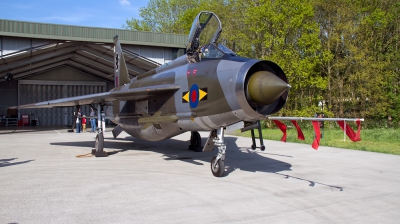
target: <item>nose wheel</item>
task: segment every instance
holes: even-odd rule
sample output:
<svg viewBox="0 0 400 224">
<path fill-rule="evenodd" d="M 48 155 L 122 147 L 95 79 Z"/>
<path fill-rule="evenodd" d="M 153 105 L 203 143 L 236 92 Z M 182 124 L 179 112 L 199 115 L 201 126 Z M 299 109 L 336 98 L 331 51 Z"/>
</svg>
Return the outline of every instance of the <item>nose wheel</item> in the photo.
<svg viewBox="0 0 400 224">
<path fill-rule="evenodd" d="M 216 162 L 217 156 L 214 156 L 211 161 L 211 170 L 214 176 L 217 177 L 221 177 L 223 174 L 225 170 L 225 168 L 224 161 L 220 159 L 217 161 Z"/>
<path fill-rule="evenodd" d="M 217 135 L 214 140 L 214 144 L 218 146 L 218 154 L 212 158 L 211 163 L 211 171 L 215 177 L 222 177 L 224 173 L 225 169 L 225 161 L 224 163 L 225 158 L 226 144 L 224 140 L 224 127 L 222 127 L 217 131 Z"/>
</svg>

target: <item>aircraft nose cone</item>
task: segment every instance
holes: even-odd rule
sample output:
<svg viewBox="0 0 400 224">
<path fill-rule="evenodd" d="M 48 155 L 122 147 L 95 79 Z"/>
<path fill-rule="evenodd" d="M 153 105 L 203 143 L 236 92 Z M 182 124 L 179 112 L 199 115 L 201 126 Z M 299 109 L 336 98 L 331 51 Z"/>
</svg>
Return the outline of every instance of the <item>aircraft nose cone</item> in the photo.
<svg viewBox="0 0 400 224">
<path fill-rule="evenodd" d="M 290 85 L 272 73 L 268 71 L 258 71 L 251 76 L 249 80 L 247 90 L 248 96 L 253 102 L 264 105 L 268 105 L 272 103 L 276 100 L 287 90 L 291 87 Z"/>
</svg>

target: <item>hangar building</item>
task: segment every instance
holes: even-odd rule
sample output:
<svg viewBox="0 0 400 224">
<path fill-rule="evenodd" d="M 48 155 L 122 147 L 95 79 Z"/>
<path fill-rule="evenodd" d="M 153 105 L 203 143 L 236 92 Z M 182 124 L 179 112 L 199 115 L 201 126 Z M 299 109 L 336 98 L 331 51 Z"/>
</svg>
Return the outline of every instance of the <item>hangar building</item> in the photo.
<svg viewBox="0 0 400 224">
<path fill-rule="evenodd" d="M 118 35 L 122 46 L 124 55 L 131 78 L 148 71 L 172 60 L 184 54 L 187 36 L 181 35 L 103 28 L 87 27 L 4 20 L 0 19 L 0 125 L 17 125 L 13 120 L 4 118 L 13 117 L 29 116 L 29 123 L 35 118 L 40 125 L 72 125 L 72 116 L 74 108 L 34 109 L 27 109 L 16 112 L 8 110 L 7 107 L 61 98 L 109 91 L 114 87 L 113 50 L 113 36 Z M 89 107 L 85 105 L 82 109 L 83 114 L 89 114 Z"/>
</svg>

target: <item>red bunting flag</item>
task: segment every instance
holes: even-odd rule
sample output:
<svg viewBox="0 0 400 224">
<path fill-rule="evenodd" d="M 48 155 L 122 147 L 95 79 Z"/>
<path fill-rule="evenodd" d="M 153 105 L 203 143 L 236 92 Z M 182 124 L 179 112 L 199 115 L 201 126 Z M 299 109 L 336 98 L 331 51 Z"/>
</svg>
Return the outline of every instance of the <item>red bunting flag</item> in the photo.
<svg viewBox="0 0 400 224">
<path fill-rule="evenodd" d="M 298 135 L 298 139 L 301 140 L 303 140 L 304 142 L 305 138 L 304 135 L 296 120 L 293 120 L 291 121 L 294 126 L 296 127 Z"/>
<path fill-rule="evenodd" d="M 361 128 L 361 120 L 363 119 L 357 119 L 356 122 L 358 129 L 356 134 L 353 129 L 348 125 L 345 126 L 345 121 L 343 120 L 336 120 L 342 130 L 344 130 L 348 137 L 354 142 L 359 141 L 361 140 L 360 136 Z M 320 144 L 321 135 L 320 128 L 320 122 L 322 121 L 317 121 L 309 119 L 307 119 L 312 121 L 312 124 L 314 128 L 315 136 L 312 146 L 315 150 L 317 150 Z M 286 134 L 287 129 L 286 125 L 279 121 L 271 118 L 276 118 L 274 117 L 269 118 L 277 125 L 282 132 L 283 134 L 281 141 L 286 142 L 287 136 L 287 132 Z M 291 120 L 292 124 L 296 127 L 298 134 L 298 139 L 302 140 L 306 140 L 303 133 L 296 120 Z"/>
<path fill-rule="evenodd" d="M 317 121 L 312 121 L 312 124 L 314 128 L 315 134 L 315 138 L 312 144 L 312 149 L 313 147 L 316 151 L 318 149 L 320 142 L 320 131 L 319 122 Z"/>
<path fill-rule="evenodd" d="M 347 136 L 354 142 L 359 141 L 361 140 L 360 136 L 361 126 L 361 121 L 359 120 L 357 120 L 356 123 L 358 127 L 358 130 L 356 134 L 350 126 L 351 125 L 346 125 L 346 129 L 345 131 Z M 344 125 L 345 121 L 337 121 L 337 122 L 343 131 L 344 131 Z"/>
<path fill-rule="evenodd" d="M 287 133 L 286 132 L 286 125 L 281 122 L 276 120 L 272 120 L 279 128 L 283 133 L 283 135 L 281 139 L 281 141 L 286 142 Z"/>
</svg>

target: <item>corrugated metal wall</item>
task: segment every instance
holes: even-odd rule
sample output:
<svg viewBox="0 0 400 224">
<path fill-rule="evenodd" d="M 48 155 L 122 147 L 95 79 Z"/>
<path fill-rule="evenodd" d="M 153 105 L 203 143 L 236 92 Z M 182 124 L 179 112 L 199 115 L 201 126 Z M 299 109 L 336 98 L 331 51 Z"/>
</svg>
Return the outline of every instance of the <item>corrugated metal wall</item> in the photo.
<svg viewBox="0 0 400 224">
<path fill-rule="evenodd" d="M 98 79 L 92 76 L 90 76 L 84 73 L 73 68 L 67 66 L 63 66 L 43 73 L 35 76 L 29 77 L 30 80 L 38 80 L 59 81 L 98 81 Z"/>
<path fill-rule="evenodd" d="M 26 104 L 48 100 L 60 98 L 64 95 L 63 91 L 64 85 L 50 85 L 28 84 L 19 84 L 19 100 L 20 104 Z M 38 117 L 40 125 L 66 125 L 65 117 L 66 109 L 62 108 L 54 108 L 50 109 L 25 109 L 18 112 L 21 114 L 28 114 L 32 118 Z"/>
<path fill-rule="evenodd" d="M 20 80 L 18 86 L 18 105 L 26 104 L 61 98 L 104 92 L 108 91 L 106 82 L 99 81 L 95 78 L 86 74 L 71 68 L 65 66 L 60 68 L 46 72 L 36 76 L 31 77 L 30 80 Z M 37 117 L 39 121 L 39 125 L 71 125 L 73 121 L 73 112 L 76 108 L 70 107 L 65 108 L 39 109 L 28 109 L 20 110 L 18 114 L 27 114 L 31 117 Z M 89 106 L 82 106 L 82 113 L 87 115 L 91 112 Z"/>
<path fill-rule="evenodd" d="M 12 82 L 14 83 L 8 83 L 1 85 L 0 86 L 0 116 L 6 116 L 7 114 L 7 110 L 9 107 L 17 105 L 18 101 L 18 86 L 16 82 Z"/>
<path fill-rule="evenodd" d="M 57 84 L 53 82 L 44 82 L 41 84 L 32 80 L 24 80 L 19 82 L 19 104 L 26 104 L 61 98 L 104 92 L 106 91 L 106 87 L 105 82 L 95 82 L 97 83 L 89 82 L 58 82 Z M 19 111 L 19 114 L 27 114 L 32 118 L 38 118 L 39 122 L 39 125 L 43 126 L 48 125 L 71 125 L 73 121 L 73 113 L 76 108 L 70 107 L 64 108 L 38 109 L 24 109 Z M 82 114 L 90 115 L 90 106 L 81 106 Z"/>
</svg>

